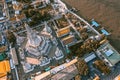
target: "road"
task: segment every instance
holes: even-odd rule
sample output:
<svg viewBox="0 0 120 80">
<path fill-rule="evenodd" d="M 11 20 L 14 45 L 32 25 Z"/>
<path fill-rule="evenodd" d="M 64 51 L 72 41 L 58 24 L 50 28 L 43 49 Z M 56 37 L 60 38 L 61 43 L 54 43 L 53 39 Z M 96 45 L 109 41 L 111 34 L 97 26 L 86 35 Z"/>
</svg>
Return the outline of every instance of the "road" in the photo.
<svg viewBox="0 0 120 80">
<path fill-rule="evenodd" d="M 56 39 L 57 40 L 59 49 L 61 49 L 63 51 L 64 55 L 66 55 L 65 52 L 66 54 L 65 49 L 60 40 L 57 36 L 55 31 L 53 27 L 54 26 L 56 25 L 50 25 L 50 27 L 52 30 L 52 34 L 50 35 L 53 35 Z M 54 24 L 54 19 L 53 22 Z"/>
<path fill-rule="evenodd" d="M 79 16 L 73 12 L 69 10 L 67 11 L 70 12 L 72 14 L 85 23 L 97 34 L 99 35 L 100 33 L 92 27 L 89 23 Z"/>
</svg>

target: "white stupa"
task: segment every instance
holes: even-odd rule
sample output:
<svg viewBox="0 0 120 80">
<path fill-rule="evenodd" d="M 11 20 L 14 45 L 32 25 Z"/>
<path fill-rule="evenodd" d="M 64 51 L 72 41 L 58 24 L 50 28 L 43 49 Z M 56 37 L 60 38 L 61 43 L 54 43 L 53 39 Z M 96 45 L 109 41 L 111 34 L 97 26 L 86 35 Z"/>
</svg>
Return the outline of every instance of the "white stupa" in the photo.
<svg viewBox="0 0 120 80">
<path fill-rule="evenodd" d="M 16 40 L 18 45 L 20 45 L 24 42 L 25 38 L 26 37 L 19 36 L 17 33 L 13 32 L 13 33 L 15 36 L 17 40 Z"/>
<path fill-rule="evenodd" d="M 47 22 L 44 22 L 45 26 L 45 27 L 43 31 L 47 32 L 47 33 L 51 34 L 52 32 L 51 28 L 47 25 Z"/>
<path fill-rule="evenodd" d="M 49 41 L 46 37 L 37 35 L 35 30 L 34 32 L 26 23 L 25 26 L 25 27 L 27 31 L 27 38 L 28 40 L 26 46 L 26 51 L 27 51 L 34 56 L 38 57 L 42 55 L 46 54 L 50 51 L 48 51 L 51 46 L 49 43 Z"/>
</svg>

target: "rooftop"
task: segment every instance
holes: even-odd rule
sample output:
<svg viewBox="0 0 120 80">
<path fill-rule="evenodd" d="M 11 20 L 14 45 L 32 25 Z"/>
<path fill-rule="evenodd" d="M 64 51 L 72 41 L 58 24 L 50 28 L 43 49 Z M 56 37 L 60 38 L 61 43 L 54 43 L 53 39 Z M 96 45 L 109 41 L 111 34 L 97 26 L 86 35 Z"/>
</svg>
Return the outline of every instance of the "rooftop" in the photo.
<svg viewBox="0 0 120 80">
<path fill-rule="evenodd" d="M 10 72 L 10 65 L 8 60 L 3 60 L 5 61 L 1 61 L 0 64 L 0 77 L 4 76 L 3 75 L 3 74 L 6 75 L 7 75 L 7 72 Z"/>
<path fill-rule="evenodd" d="M 120 80 L 120 74 L 114 79 L 115 80 Z"/>
<path fill-rule="evenodd" d="M 62 39 L 64 45 L 67 45 L 71 43 L 75 40 L 75 37 L 72 35 L 69 36 Z"/>
<path fill-rule="evenodd" d="M 64 28 L 63 28 L 57 31 L 57 36 L 60 37 L 64 35 L 69 33 L 70 31 L 70 27 L 66 27 Z"/>
<path fill-rule="evenodd" d="M 104 44 L 99 47 L 98 49 L 102 54 L 103 56 L 107 58 L 112 65 L 114 65 L 120 61 L 120 55 L 108 42 Z"/>
<path fill-rule="evenodd" d="M 72 65 L 64 69 L 58 73 L 51 77 L 51 80 L 69 80 L 74 77 L 74 76 L 78 74 L 78 71 L 75 65 Z"/>
<path fill-rule="evenodd" d="M 5 53 L 0 53 L 0 61 L 4 60 L 7 56 Z"/>
</svg>

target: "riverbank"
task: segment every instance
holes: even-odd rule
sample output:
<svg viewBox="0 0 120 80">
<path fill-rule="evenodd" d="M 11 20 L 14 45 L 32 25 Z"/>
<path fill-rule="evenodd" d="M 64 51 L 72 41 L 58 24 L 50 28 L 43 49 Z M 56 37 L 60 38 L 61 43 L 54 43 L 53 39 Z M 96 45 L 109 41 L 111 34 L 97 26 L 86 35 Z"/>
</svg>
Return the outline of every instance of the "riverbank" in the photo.
<svg viewBox="0 0 120 80">
<path fill-rule="evenodd" d="M 61 0 L 64 1 L 70 8 L 71 6 L 74 7 L 79 10 L 79 13 L 78 14 L 83 17 L 83 18 L 89 22 L 90 20 L 94 18 L 97 22 L 101 24 L 101 26 L 108 30 L 111 34 L 112 35 L 107 38 L 111 41 L 110 42 L 113 46 L 114 47 L 120 52 L 120 33 L 119 35 L 120 31 L 120 8 L 119 4 L 120 6 L 120 1 L 118 0 L 101 0 L 103 1 L 99 0 Z"/>
</svg>

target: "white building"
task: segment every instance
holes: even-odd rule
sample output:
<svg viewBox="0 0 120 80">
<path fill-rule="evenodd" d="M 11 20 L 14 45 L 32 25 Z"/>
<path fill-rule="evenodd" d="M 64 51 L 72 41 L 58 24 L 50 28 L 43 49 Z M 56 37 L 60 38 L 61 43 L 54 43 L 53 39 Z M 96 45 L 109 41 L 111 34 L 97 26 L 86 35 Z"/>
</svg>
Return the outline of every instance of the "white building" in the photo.
<svg viewBox="0 0 120 80">
<path fill-rule="evenodd" d="M 36 34 L 36 32 L 29 28 L 29 27 L 26 23 L 25 25 L 27 32 L 27 38 L 28 40 L 25 48 L 26 50 L 26 52 L 27 50 L 29 54 L 33 54 L 32 55 L 37 57 L 43 55 L 48 54 L 49 50 L 48 52 L 49 48 L 51 48 L 51 45 L 49 43 L 50 41 L 43 36 L 40 36 Z"/>
<path fill-rule="evenodd" d="M 64 56 L 63 52 L 58 48 L 57 47 L 55 54 L 55 59 L 58 60 L 62 59 Z"/>
</svg>

